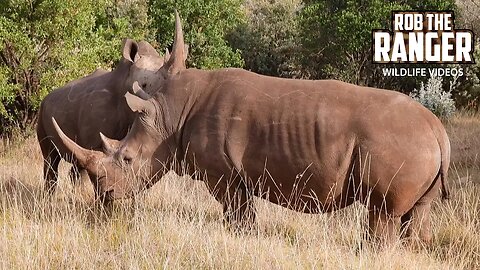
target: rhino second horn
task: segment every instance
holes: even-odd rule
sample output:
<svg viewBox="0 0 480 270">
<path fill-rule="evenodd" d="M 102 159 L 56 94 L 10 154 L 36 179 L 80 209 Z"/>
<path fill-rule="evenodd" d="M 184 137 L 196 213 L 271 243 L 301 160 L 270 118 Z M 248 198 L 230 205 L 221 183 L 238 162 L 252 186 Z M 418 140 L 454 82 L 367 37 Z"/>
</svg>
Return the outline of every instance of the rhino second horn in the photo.
<svg viewBox="0 0 480 270">
<path fill-rule="evenodd" d="M 132 87 L 134 94 L 141 98 L 145 100 L 147 100 L 151 98 L 151 96 L 142 89 L 139 84 L 138 81 L 135 81 Z"/>
<path fill-rule="evenodd" d="M 165 63 L 169 61 L 170 57 L 170 53 L 168 49 L 169 48 L 164 49 L 166 50 L 165 53 L 164 57 L 164 61 Z"/>
<path fill-rule="evenodd" d="M 117 150 L 119 143 L 119 142 L 120 141 L 109 138 L 106 136 L 101 132 L 99 133 L 103 146 L 104 152 L 107 153 L 113 153 Z"/>
</svg>

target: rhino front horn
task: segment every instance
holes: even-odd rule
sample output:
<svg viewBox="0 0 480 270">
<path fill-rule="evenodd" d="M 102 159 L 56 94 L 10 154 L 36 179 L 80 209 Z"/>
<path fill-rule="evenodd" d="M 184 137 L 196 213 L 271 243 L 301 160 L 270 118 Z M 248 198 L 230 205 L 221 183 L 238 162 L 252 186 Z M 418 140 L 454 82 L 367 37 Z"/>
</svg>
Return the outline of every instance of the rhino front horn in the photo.
<svg viewBox="0 0 480 270">
<path fill-rule="evenodd" d="M 55 129 L 59 137 L 63 144 L 73 155 L 77 160 L 80 166 L 86 169 L 91 173 L 96 173 L 94 163 L 104 154 L 98 151 L 89 150 L 82 147 L 77 144 L 72 140 L 63 132 L 54 118 L 52 116 L 52 121 Z"/>
<path fill-rule="evenodd" d="M 181 70 L 186 69 L 185 61 L 186 59 L 186 55 L 184 39 L 182 27 L 180 17 L 176 9 L 175 12 L 175 34 L 173 47 L 172 52 L 166 65 L 167 68 L 170 74 L 176 74 Z"/>
</svg>

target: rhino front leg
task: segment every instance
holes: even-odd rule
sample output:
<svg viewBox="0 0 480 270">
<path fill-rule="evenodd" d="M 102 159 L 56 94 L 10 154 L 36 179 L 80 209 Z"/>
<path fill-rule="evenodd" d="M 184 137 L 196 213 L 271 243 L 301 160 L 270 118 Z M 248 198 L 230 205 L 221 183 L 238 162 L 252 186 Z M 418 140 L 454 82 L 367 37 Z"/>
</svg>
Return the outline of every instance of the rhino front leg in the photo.
<svg viewBox="0 0 480 270">
<path fill-rule="evenodd" d="M 240 186 L 227 191 L 227 195 L 223 202 L 222 201 L 225 220 L 232 229 L 237 230 L 252 229 L 255 224 L 256 215 L 255 210 L 253 198 L 249 192 L 245 188 Z"/>
<path fill-rule="evenodd" d="M 58 166 L 61 158 L 56 150 L 51 150 L 44 158 L 44 163 L 43 170 L 44 174 L 45 184 L 44 188 L 45 192 L 51 196 L 55 191 L 57 185 L 58 179 Z"/>
<path fill-rule="evenodd" d="M 247 190 L 246 186 L 240 177 L 231 180 L 227 180 L 217 177 L 209 176 L 206 182 L 209 189 L 213 196 L 222 204 L 223 208 L 224 218 L 227 226 L 235 231 L 240 231 L 252 229 L 255 224 L 256 215 L 252 193 Z M 218 178 L 220 180 L 213 181 Z"/>
</svg>

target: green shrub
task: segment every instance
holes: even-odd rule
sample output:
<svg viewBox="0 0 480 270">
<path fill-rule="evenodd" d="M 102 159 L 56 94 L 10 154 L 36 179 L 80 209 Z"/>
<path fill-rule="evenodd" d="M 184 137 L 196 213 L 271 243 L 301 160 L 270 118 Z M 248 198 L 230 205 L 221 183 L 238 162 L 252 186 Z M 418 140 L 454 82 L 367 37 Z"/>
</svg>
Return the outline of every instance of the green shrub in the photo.
<svg viewBox="0 0 480 270">
<path fill-rule="evenodd" d="M 284 77 L 299 77 L 298 57 L 299 53 L 297 13 L 301 8 L 301 0 L 283 0 L 279 1 L 257 0 L 247 0 L 244 5 L 244 9 L 247 19 L 244 24 L 240 25 L 228 38 L 232 46 L 242 52 L 242 56 L 245 61 L 245 68 L 261 74 Z"/>
<path fill-rule="evenodd" d="M 199 1 L 183 0 L 179 1 L 173 0 L 151 0 L 150 5 L 151 28 L 161 49 L 172 45 L 174 36 L 174 10 L 177 9 L 181 17 L 185 41 L 189 46 L 189 52 L 187 60 L 187 66 L 194 68 L 212 69 L 226 67 L 243 67 L 244 62 L 239 51 L 232 48 L 226 41 L 225 36 L 244 20 L 241 10 L 241 6 L 242 0 L 215 0 Z"/>
<path fill-rule="evenodd" d="M 300 36 L 303 49 L 302 56 L 302 72 L 311 79 L 337 79 L 352 83 L 409 92 L 422 78 L 412 77 L 383 77 L 381 70 L 382 66 L 376 65 L 371 62 L 372 29 L 389 29 L 391 25 L 391 12 L 397 10 L 455 10 L 455 0 L 428 0 L 424 1 L 402 0 L 387 1 L 379 0 L 367 0 L 363 1 L 349 0 L 304 0 L 305 5 L 299 16 Z"/>
<path fill-rule="evenodd" d="M 23 129 L 32 124 L 36 119 L 38 107 L 42 98 L 54 89 L 61 86 L 70 81 L 86 75 L 100 67 L 109 68 L 119 59 L 122 38 L 126 37 L 137 38 L 142 38 L 146 30 L 146 21 L 139 16 L 131 17 L 122 17 L 126 13 L 130 13 L 133 9 L 137 15 L 141 13 L 141 1 L 120 2 L 111 0 L 54 0 L 42 1 L 20 0 L 16 1 L 7 0 L 0 2 L 0 135 L 8 133 L 15 127 Z"/>
</svg>

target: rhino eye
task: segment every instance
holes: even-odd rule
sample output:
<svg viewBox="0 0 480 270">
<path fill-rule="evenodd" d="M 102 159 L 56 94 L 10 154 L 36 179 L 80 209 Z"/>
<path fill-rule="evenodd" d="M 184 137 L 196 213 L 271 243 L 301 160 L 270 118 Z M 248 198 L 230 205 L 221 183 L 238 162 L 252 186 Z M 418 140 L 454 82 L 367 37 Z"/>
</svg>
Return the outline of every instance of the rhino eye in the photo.
<svg viewBox="0 0 480 270">
<path fill-rule="evenodd" d="M 132 158 L 130 157 L 125 156 L 124 158 L 123 156 L 123 162 L 126 164 L 130 164 L 132 160 Z"/>
<path fill-rule="evenodd" d="M 141 88 L 142 86 L 142 89 L 145 89 L 147 85 L 147 83 L 143 83 L 145 84 L 142 84 Z"/>
</svg>

